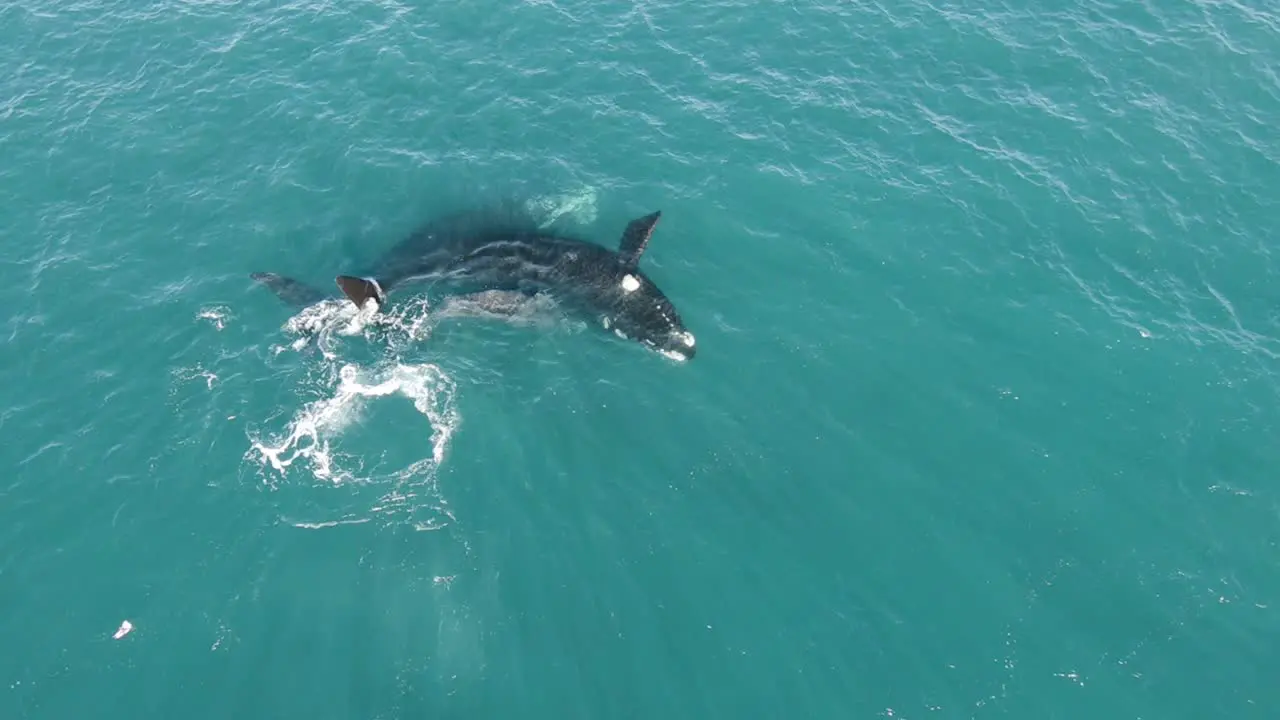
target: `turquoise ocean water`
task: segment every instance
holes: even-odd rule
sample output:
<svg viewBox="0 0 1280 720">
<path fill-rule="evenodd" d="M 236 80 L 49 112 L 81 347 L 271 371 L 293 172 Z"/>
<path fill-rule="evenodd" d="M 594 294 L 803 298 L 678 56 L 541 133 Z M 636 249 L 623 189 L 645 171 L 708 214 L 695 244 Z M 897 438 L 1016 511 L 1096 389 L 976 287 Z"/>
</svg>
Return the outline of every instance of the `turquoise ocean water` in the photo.
<svg viewBox="0 0 1280 720">
<path fill-rule="evenodd" d="M 1280 203 L 1280 10 L 1261 0 L 1138 2 L 582 2 L 16 2 L 0 6 L 0 470 L 0 718 L 1276 718 L 1280 701 L 1280 294 L 1276 221 Z M 390 331 L 374 333 L 328 305 L 297 311 L 248 279 L 252 271 L 282 272 L 336 293 L 332 277 L 369 261 L 427 219 L 499 198 L 516 198 L 545 221 L 611 246 L 632 217 L 664 212 L 643 263 L 698 335 L 698 357 L 680 365 L 587 327 L 552 303 L 500 322 L 399 293 Z"/>
</svg>

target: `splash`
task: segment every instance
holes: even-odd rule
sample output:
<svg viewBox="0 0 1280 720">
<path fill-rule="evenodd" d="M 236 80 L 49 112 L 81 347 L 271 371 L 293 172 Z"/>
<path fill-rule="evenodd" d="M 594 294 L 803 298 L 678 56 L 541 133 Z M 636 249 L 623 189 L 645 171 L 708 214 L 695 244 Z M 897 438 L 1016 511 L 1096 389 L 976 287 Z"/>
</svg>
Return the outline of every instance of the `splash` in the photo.
<svg viewBox="0 0 1280 720">
<path fill-rule="evenodd" d="M 313 372 L 320 374 L 323 397 L 299 409 L 282 435 L 273 439 L 251 438 L 252 451 L 260 463 L 283 479 L 298 462 L 316 479 L 337 484 L 374 479 L 360 475 L 361 461 L 338 453 L 337 442 L 378 399 L 397 395 L 411 399 L 430 427 L 432 454 L 393 476 L 399 482 L 432 474 L 443 460 L 447 445 L 460 419 L 454 403 L 456 386 L 451 376 L 434 364 L 406 364 L 399 359 L 402 353 L 429 337 L 436 322 L 447 318 L 496 319 L 513 325 L 562 324 L 565 319 L 554 299 L 543 295 L 528 297 L 519 294 L 490 292 L 446 298 L 438 312 L 430 313 L 426 298 L 402 301 L 385 313 L 377 313 L 371 304 L 361 309 L 344 300 L 328 299 L 303 309 L 285 323 L 285 331 L 298 337 L 288 346 L 276 346 L 276 352 L 302 351 L 313 343 L 323 359 Z M 390 359 L 372 370 L 351 362 L 339 361 L 339 343 L 353 337 L 385 346 Z M 403 501 L 407 498 L 393 495 L 383 499 L 389 502 Z"/>
<path fill-rule="evenodd" d="M 376 316 L 374 307 L 357 308 L 345 299 L 329 298 L 304 308 L 286 322 L 283 329 L 297 338 L 287 347 L 277 345 L 272 349 L 277 354 L 289 350 L 300 352 L 313 345 L 329 361 L 336 360 L 339 341 L 344 337 L 364 336 L 369 327 L 384 321 Z"/>
<path fill-rule="evenodd" d="M 174 369 L 171 373 L 175 380 L 186 383 L 190 381 L 197 380 L 203 381 L 207 389 L 212 389 L 214 382 L 219 379 L 216 373 L 207 370 L 200 364 L 198 363 L 191 367 L 182 367 Z M 170 396 L 174 394 L 176 388 L 170 388 Z"/>
<path fill-rule="evenodd" d="M 224 306 L 213 306 L 200 309 L 196 318 L 209 322 L 216 330 L 220 331 L 224 329 L 229 322 L 232 316 L 231 310 Z"/>
<path fill-rule="evenodd" d="M 434 481 L 460 419 L 453 400 L 457 389 L 451 376 L 434 364 L 406 362 L 405 351 L 431 334 L 431 316 L 425 299 L 408 299 L 382 314 L 371 304 L 359 309 L 345 299 L 329 298 L 303 308 L 285 322 L 282 331 L 293 340 L 272 347 L 275 354 L 294 352 L 305 355 L 308 378 L 305 382 L 317 397 L 293 412 L 282 432 L 249 431 L 246 459 L 258 467 L 263 482 L 276 490 L 301 478 L 304 485 L 345 489 L 329 501 L 308 494 L 306 517 L 288 517 L 283 519 L 299 529 L 320 529 L 359 524 L 378 518 L 428 531 L 446 526 L 453 518 Z M 393 442 L 368 445 L 367 436 L 358 432 L 366 415 L 397 404 L 407 398 L 421 417 L 421 430 L 402 420 L 395 422 L 395 432 L 419 432 L 428 439 L 429 453 L 394 464 L 386 458 L 406 449 Z M 382 359 L 366 366 L 348 359 L 343 344 L 383 348 Z M 313 505 L 316 501 L 330 508 L 322 511 Z"/>
<path fill-rule="evenodd" d="M 333 395 L 306 404 L 292 418 L 281 438 L 251 438 L 252 452 L 256 452 L 258 461 L 273 470 L 281 477 L 286 477 L 296 462 L 305 466 L 314 478 L 335 483 L 371 481 L 377 479 L 360 475 L 362 463 L 356 458 L 345 457 L 336 451 L 335 443 L 361 416 L 371 403 L 383 398 L 398 395 L 411 399 L 415 409 L 425 417 L 424 431 L 430 435 L 431 455 L 392 475 L 392 479 L 407 481 L 431 475 L 443 460 L 448 443 L 460 420 L 454 402 L 455 387 L 452 379 L 441 369 L 431 364 L 412 365 L 392 363 L 384 367 L 370 370 L 351 364 L 343 364 L 338 371 Z"/>
</svg>

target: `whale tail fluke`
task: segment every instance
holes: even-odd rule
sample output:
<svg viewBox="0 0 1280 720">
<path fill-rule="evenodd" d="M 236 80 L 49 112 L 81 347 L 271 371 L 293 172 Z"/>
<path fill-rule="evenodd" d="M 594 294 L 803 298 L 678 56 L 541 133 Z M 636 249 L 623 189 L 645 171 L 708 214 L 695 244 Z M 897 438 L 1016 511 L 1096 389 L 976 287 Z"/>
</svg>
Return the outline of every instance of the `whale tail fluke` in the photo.
<svg viewBox="0 0 1280 720">
<path fill-rule="evenodd" d="M 379 308 L 385 301 L 384 292 L 376 280 L 365 278 L 359 278 L 352 276 L 343 275 L 336 278 L 337 285 L 348 298 L 359 308 L 363 308 L 368 300 L 372 299 Z"/>
<path fill-rule="evenodd" d="M 281 300 L 290 305 L 299 308 L 306 307 L 325 299 L 325 294 L 313 287 L 295 279 L 268 272 L 256 272 L 249 275 L 252 279 L 272 290 Z"/>
</svg>

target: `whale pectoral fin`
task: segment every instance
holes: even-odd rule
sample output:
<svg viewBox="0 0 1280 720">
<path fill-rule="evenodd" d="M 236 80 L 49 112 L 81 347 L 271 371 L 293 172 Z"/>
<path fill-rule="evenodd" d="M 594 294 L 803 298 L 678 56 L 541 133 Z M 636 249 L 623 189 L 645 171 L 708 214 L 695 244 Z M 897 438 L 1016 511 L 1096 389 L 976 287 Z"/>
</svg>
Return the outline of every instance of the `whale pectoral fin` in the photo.
<svg viewBox="0 0 1280 720">
<path fill-rule="evenodd" d="M 358 308 L 363 308 L 368 299 L 373 299 L 377 307 L 381 307 L 385 300 L 385 295 L 376 280 L 343 275 L 336 278 L 336 283 L 342 291 Z"/>
<path fill-rule="evenodd" d="M 306 307 L 319 302 L 326 298 L 325 294 L 315 288 L 295 279 L 268 272 L 254 272 L 249 277 L 270 289 L 283 301 L 298 308 Z"/>
<path fill-rule="evenodd" d="M 620 243 L 619 254 L 627 266 L 632 267 L 638 265 L 640 258 L 644 251 L 661 216 L 661 211 L 657 211 L 648 215 L 631 221 L 625 230 Z"/>
</svg>

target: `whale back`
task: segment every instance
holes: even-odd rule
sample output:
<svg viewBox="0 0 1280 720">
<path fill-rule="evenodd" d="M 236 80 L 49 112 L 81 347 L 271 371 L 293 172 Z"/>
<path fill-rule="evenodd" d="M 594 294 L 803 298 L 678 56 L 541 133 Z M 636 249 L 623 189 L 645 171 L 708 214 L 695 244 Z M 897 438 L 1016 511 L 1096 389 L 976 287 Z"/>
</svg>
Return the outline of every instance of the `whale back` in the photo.
<svg viewBox="0 0 1280 720">
<path fill-rule="evenodd" d="M 436 250 L 447 250 L 453 252 L 463 252 L 480 245 L 493 236 L 526 232 L 536 232 L 538 228 L 536 220 L 519 204 L 511 201 L 475 209 L 464 210 L 433 219 L 417 227 L 410 235 L 387 251 L 386 256 L 420 256 Z"/>
</svg>

